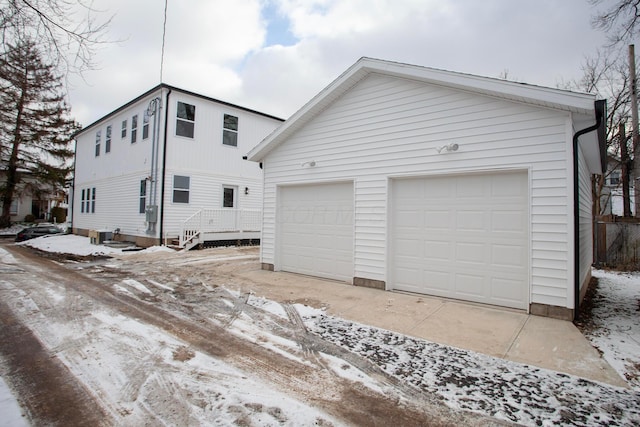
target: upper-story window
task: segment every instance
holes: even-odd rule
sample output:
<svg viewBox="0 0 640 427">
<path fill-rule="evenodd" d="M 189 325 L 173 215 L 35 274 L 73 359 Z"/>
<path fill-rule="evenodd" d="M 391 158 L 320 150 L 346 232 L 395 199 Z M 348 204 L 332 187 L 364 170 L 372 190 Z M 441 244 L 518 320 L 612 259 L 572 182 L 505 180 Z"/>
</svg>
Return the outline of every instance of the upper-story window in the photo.
<svg viewBox="0 0 640 427">
<path fill-rule="evenodd" d="M 105 142 L 105 153 L 109 153 L 111 150 L 111 141 L 112 131 L 112 127 L 113 126 L 109 125 L 106 127 Z"/>
<path fill-rule="evenodd" d="M 142 139 L 144 140 L 148 138 L 149 134 L 149 116 L 148 111 L 145 110 L 143 117 L 142 134 Z"/>
<path fill-rule="evenodd" d="M 195 116 L 195 111 L 196 107 L 193 105 L 181 102 L 177 102 L 176 134 L 178 136 L 182 136 L 190 138 L 194 138 Z"/>
<path fill-rule="evenodd" d="M 127 121 L 126 119 L 122 121 L 121 130 L 121 137 L 122 139 L 126 138 L 127 132 Z"/>
<path fill-rule="evenodd" d="M 134 115 L 131 120 L 131 143 L 135 143 L 137 140 L 137 131 L 138 119 L 138 115 Z"/>
<path fill-rule="evenodd" d="M 238 127 L 238 117 L 226 114 L 224 114 L 223 133 L 223 144 L 225 145 L 237 147 Z"/>
<path fill-rule="evenodd" d="M 101 130 L 98 130 L 96 133 L 95 148 L 95 155 L 96 157 L 100 155 L 101 136 Z"/>
</svg>

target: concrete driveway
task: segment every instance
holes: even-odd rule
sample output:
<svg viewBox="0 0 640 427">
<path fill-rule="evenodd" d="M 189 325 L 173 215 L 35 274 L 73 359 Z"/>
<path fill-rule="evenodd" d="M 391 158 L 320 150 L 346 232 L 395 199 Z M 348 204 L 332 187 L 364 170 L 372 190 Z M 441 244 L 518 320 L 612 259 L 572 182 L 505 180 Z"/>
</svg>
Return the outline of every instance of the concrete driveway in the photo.
<svg viewBox="0 0 640 427">
<path fill-rule="evenodd" d="M 435 342 L 522 363 L 565 373 L 622 387 L 628 387 L 626 383 L 571 322 L 532 315 L 520 311 L 419 295 L 383 291 L 295 274 L 251 269 L 234 273 L 247 279 L 256 295 L 279 301 L 294 301 L 325 309 L 328 314 Z"/>
</svg>

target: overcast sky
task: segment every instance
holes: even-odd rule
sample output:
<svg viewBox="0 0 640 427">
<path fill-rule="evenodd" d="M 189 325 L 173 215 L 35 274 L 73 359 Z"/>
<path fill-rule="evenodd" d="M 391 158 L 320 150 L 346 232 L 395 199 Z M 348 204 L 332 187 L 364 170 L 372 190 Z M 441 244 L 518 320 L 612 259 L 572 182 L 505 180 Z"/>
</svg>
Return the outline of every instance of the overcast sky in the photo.
<svg viewBox="0 0 640 427">
<path fill-rule="evenodd" d="M 580 77 L 583 59 L 605 43 L 605 35 L 591 27 L 591 17 L 597 10 L 586 0 L 185 0 L 168 0 L 163 82 L 188 90 L 281 117 L 287 118 L 362 56 L 493 77 L 498 77 L 506 71 L 509 78 L 521 82 L 556 87 L 560 82 Z M 113 17 L 108 37 L 119 42 L 101 47 L 95 58 L 98 69 L 85 73 L 84 80 L 74 77 L 70 93 L 73 117 L 86 126 L 160 83 L 160 69 L 164 0 L 95 0 L 94 7 Z"/>
</svg>

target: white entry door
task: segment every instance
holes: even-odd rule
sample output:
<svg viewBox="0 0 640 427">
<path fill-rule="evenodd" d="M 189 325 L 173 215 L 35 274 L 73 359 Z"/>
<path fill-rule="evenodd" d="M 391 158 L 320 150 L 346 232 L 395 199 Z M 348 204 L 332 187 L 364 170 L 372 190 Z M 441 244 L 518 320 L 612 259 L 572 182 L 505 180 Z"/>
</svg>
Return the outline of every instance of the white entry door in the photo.
<svg viewBox="0 0 640 427">
<path fill-rule="evenodd" d="M 353 211 L 354 199 L 352 182 L 344 183 L 319 184 L 294 186 L 284 186 L 279 188 L 277 225 L 278 241 L 277 245 L 279 257 L 277 263 L 280 270 L 351 282 L 353 275 Z"/>
<path fill-rule="evenodd" d="M 423 178 L 395 179 L 392 185 L 392 224 L 390 228 L 392 247 L 390 263 L 392 286 L 395 289 L 516 308 L 526 309 L 528 303 L 529 281 L 529 249 L 528 180 L 526 172 L 503 172 L 498 173 L 459 175 Z"/>
</svg>

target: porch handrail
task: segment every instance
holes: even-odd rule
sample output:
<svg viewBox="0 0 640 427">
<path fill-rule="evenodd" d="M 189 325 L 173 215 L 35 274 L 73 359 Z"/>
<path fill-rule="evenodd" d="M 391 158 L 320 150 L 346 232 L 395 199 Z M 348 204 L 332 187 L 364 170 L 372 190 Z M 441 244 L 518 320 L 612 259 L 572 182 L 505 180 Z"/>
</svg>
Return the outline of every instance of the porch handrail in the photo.
<svg viewBox="0 0 640 427">
<path fill-rule="evenodd" d="M 180 247 L 184 247 L 187 244 L 193 241 L 204 233 L 229 232 L 239 232 L 260 231 L 262 222 L 262 211 L 259 209 L 245 209 L 220 208 L 216 209 L 202 209 L 194 213 L 190 217 L 183 221 L 179 241 Z"/>
</svg>

